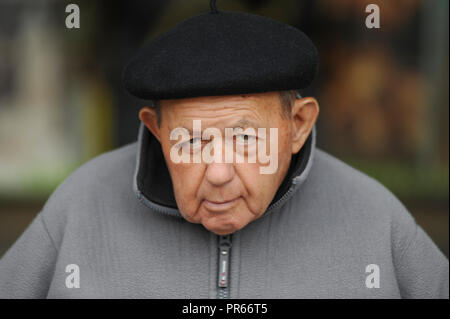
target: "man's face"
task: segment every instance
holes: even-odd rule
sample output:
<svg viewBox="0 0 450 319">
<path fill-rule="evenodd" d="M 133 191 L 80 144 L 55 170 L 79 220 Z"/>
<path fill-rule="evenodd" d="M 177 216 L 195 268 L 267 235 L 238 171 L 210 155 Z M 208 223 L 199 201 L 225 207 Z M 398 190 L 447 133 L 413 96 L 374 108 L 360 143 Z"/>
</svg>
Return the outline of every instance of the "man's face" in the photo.
<svg viewBox="0 0 450 319">
<path fill-rule="evenodd" d="M 205 228 L 219 235 L 233 233 L 259 217 L 265 212 L 287 172 L 293 152 L 298 151 L 299 147 L 293 145 L 294 130 L 295 122 L 287 116 L 283 115 L 278 91 L 260 94 L 206 97 L 161 101 L 161 121 L 157 136 L 161 144 L 163 153 L 172 179 L 176 201 L 181 214 L 189 222 L 203 224 Z M 192 161 L 175 163 L 171 157 L 171 148 L 181 145 L 189 145 L 191 154 L 200 151 L 210 142 L 215 142 L 210 139 L 205 140 L 193 139 L 193 120 L 200 120 L 202 133 L 206 128 L 217 128 L 222 134 L 222 160 L 208 163 L 202 160 L 199 164 Z M 257 155 L 253 163 L 247 159 L 250 148 L 259 143 L 265 143 L 267 153 L 276 151 L 277 167 L 272 174 L 262 174 L 260 168 L 270 164 L 262 164 Z M 266 128 L 266 138 L 242 135 L 232 137 L 228 145 L 225 140 L 226 128 L 233 129 L 237 127 L 244 129 L 253 128 L 257 133 L 259 128 Z M 176 128 L 185 128 L 192 133 L 188 137 L 171 140 L 170 135 Z M 273 142 L 277 143 L 278 149 L 271 149 L 270 140 L 270 128 L 277 128 L 277 136 L 272 136 Z M 225 149 L 229 146 L 234 154 L 232 163 L 225 160 Z M 238 163 L 236 159 L 239 155 L 243 161 Z M 241 149 L 236 148 L 240 142 Z"/>
</svg>

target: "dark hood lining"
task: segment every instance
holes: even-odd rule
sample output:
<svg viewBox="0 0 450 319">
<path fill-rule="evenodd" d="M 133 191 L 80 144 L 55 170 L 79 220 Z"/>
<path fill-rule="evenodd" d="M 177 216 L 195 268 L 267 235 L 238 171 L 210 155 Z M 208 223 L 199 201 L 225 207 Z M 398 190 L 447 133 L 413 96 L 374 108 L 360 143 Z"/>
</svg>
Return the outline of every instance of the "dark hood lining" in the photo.
<svg viewBox="0 0 450 319">
<path fill-rule="evenodd" d="M 136 178 L 137 185 L 139 190 L 146 198 L 155 203 L 164 206 L 177 209 L 177 206 L 173 190 L 173 185 L 162 151 L 160 144 L 150 131 L 145 126 L 140 140 L 141 146 L 141 154 L 139 154 L 139 169 Z M 280 199 L 287 192 L 291 185 L 293 178 L 300 175 L 306 167 L 312 148 L 312 135 L 311 133 L 305 144 L 299 152 L 292 157 L 289 169 L 287 174 L 275 195 L 271 205 Z"/>
</svg>

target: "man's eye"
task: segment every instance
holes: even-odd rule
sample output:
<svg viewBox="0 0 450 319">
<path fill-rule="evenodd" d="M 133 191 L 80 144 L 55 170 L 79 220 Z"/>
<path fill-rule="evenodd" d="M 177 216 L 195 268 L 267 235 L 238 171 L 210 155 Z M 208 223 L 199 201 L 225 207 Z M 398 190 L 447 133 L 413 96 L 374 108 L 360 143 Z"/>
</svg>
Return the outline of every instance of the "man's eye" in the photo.
<svg viewBox="0 0 450 319">
<path fill-rule="evenodd" d="M 249 144 L 253 143 L 256 139 L 256 136 L 244 134 L 240 134 L 236 136 L 236 141 L 241 144 Z"/>
<path fill-rule="evenodd" d="M 183 143 L 183 145 L 189 145 L 190 148 L 195 149 L 201 147 L 202 143 L 202 142 L 201 138 L 191 138 L 191 139 Z"/>
<path fill-rule="evenodd" d="M 202 140 L 199 138 L 192 138 L 189 140 L 187 140 L 176 145 L 178 148 L 182 148 L 186 146 L 187 147 L 193 148 L 197 148 L 197 147 L 201 146 Z"/>
<path fill-rule="evenodd" d="M 197 146 L 201 144 L 201 139 L 199 138 L 193 138 L 189 140 L 190 145 L 193 146 Z"/>
</svg>

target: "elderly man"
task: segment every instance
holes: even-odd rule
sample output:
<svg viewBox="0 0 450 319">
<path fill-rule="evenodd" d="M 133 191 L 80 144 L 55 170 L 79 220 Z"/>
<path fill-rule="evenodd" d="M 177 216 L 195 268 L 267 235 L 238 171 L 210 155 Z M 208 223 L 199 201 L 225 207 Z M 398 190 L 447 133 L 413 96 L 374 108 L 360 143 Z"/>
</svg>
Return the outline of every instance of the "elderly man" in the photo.
<svg viewBox="0 0 450 319">
<path fill-rule="evenodd" d="M 84 165 L 59 186 L 30 226 L 0 262 L 0 297 L 71 298 L 120 297 L 139 298 L 448 298 L 448 261 L 398 200 L 380 184 L 315 147 L 315 123 L 320 109 L 315 98 L 300 96 L 299 91 L 311 83 L 317 69 L 317 52 L 310 40 L 299 30 L 263 17 L 241 13 L 219 12 L 213 7 L 211 12 L 188 19 L 155 39 L 130 62 L 124 74 L 125 87 L 133 94 L 150 102 L 138 113 L 142 122 L 137 142 L 97 157 Z"/>
</svg>

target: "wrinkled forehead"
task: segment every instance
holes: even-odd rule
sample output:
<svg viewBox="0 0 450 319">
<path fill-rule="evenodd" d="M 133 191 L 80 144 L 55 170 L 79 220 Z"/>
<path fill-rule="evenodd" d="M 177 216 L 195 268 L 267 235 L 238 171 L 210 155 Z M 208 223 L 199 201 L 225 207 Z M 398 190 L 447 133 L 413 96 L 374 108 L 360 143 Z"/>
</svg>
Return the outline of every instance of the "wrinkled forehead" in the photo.
<svg viewBox="0 0 450 319">
<path fill-rule="evenodd" d="M 164 100 L 160 102 L 161 108 L 161 112 L 169 127 L 176 126 L 191 127 L 194 120 L 202 120 L 202 126 L 223 127 L 265 127 L 269 121 L 274 119 L 275 114 L 279 115 L 281 103 L 278 92 L 242 95 L 216 96 L 184 99 L 170 100 Z"/>
</svg>

